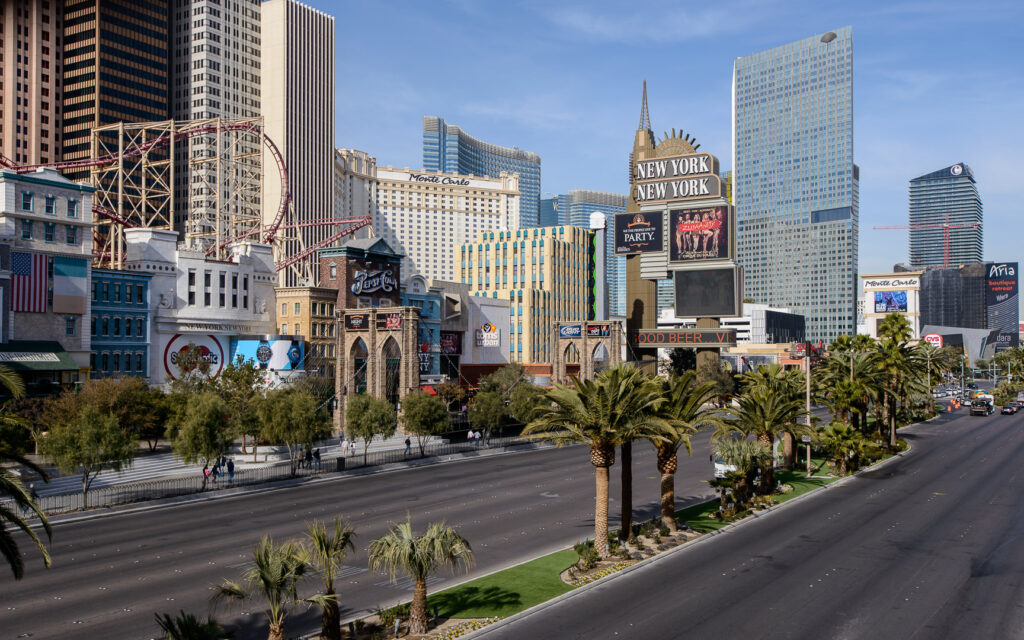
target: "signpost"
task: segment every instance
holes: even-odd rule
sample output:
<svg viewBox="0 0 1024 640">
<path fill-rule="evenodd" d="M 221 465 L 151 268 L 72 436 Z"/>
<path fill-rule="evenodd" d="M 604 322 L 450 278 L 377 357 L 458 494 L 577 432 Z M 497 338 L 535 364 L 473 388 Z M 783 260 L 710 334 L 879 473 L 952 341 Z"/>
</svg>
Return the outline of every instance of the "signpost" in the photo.
<svg viewBox="0 0 1024 640">
<path fill-rule="evenodd" d="M 811 436 L 807 435 L 802 436 L 802 440 L 806 445 L 806 463 L 807 477 L 811 477 L 811 448 L 810 444 L 812 440 Z"/>
</svg>

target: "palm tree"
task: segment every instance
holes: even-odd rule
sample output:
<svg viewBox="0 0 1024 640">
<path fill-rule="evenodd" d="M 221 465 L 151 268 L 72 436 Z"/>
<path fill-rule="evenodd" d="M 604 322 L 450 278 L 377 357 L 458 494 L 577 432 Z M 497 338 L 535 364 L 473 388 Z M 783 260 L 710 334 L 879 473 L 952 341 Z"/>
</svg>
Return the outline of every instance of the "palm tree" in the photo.
<svg viewBox="0 0 1024 640">
<path fill-rule="evenodd" d="M 796 423 L 798 419 L 807 414 L 802 401 L 784 396 L 766 389 L 755 388 L 744 392 L 737 399 L 738 406 L 728 406 L 725 411 L 733 419 L 724 421 L 713 438 L 714 441 L 738 432 L 742 437 L 753 436 L 770 451 L 775 438 L 789 432 L 795 435 L 808 435 L 812 432 L 810 427 Z M 774 467 L 770 462 L 762 466 L 761 491 L 767 494 L 774 489 Z"/>
<path fill-rule="evenodd" d="M 225 632 L 223 628 L 211 618 L 203 622 L 193 614 L 181 610 L 178 615 L 172 618 L 170 614 L 155 614 L 157 623 L 166 635 L 167 640 L 228 640 L 232 634 Z"/>
<path fill-rule="evenodd" d="M 799 400 L 803 398 L 806 381 L 805 374 L 796 369 L 786 369 L 776 364 L 759 366 L 743 375 L 742 380 L 745 390 L 760 390 L 764 392 L 782 396 L 787 399 Z M 786 431 L 782 434 L 784 441 L 784 467 L 790 470 L 795 463 L 796 456 L 795 441 L 792 431 Z"/>
<path fill-rule="evenodd" d="M 369 567 L 372 572 L 389 573 L 392 582 L 397 582 L 397 574 L 406 574 L 414 580 L 414 592 L 410 610 L 410 634 L 423 634 L 427 632 L 427 578 L 443 567 L 454 569 L 461 567 L 467 572 L 475 560 L 469 543 L 452 528 L 442 522 L 430 524 L 422 536 L 415 536 L 409 519 L 408 521 L 392 526 L 388 533 L 372 542 L 369 549 Z"/>
<path fill-rule="evenodd" d="M 722 509 L 726 506 L 728 493 L 732 492 L 732 497 L 738 508 L 742 508 L 749 499 L 753 491 L 757 470 L 771 464 L 772 458 L 771 450 L 759 441 L 754 441 L 734 435 L 716 440 L 713 446 L 714 455 L 725 463 L 736 467 L 737 471 L 727 473 L 724 478 L 717 478 L 711 482 L 711 487 L 719 489 Z"/>
<path fill-rule="evenodd" d="M 908 344 L 912 332 L 908 321 L 901 314 L 891 313 L 878 324 L 879 339 L 876 345 L 877 360 L 884 377 L 885 392 L 882 396 L 882 411 L 889 430 L 889 446 L 893 449 L 896 445 L 897 411 L 897 401 L 906 394 L 900 393 L 914 367 L 911 349 Z"/>
<path fill-rule="evenodd" d="M 216 587 L 215 602 L 223 600 L 246 600 L 262 597 L 267 603 L 266 615 L 269 621 L 268 640 L 285 640 L 284 627 L 286 618 L 298 605 L 315 606 L 324 609 L 332 596 L 319 594 L 303 599 L 298 597 L 297 584 L 310 568 L 299 545 L 293 540 L 277 546 L 270 536 L 264 536 L 253 549 L 254 565 L 243 573 L 243 583 L 228 581 Z"/>
<path fill-rule="evenodd" d="M 346 551 L 355 551 L 353 540 L 355 536 L 353 528 L 345 523 L 341 517 L 335 517 L 333 524 L 333 532 L 328 532 L 326 525 L 320 521 L 307 523 L 307 533 L 308 541 L 304 547 L 304 559 L 321 579 L 324 587 L 324 594 L 329 597 L 322 611 L 322 626 L 321 637 L 327 640 L 340 640 L 340 621 L 339 606 L 334 583 L 341 570 Z"/>
<path fill-rule="evenodd" d="M 837 472 L 841 476 L 846 475 L 848 468 L 855 469 L 858 465 L 859 456 L 863 453 L 865 442 L 863 437 L 860 433 L 846 425 L 840 424 L 833 424 L 819 433 L 819 441 L 829 453 Z"/>
<path fill-rule="evenodd" d="M 607 557 L 609 469 L 615 462 L 615 448 L 622 440 L 623 434 L 669 429 L 669 422 L 657 414 L 664 399 L 628 365 L 619 365 L 602 371 L 594 380 L 572 379 L 573 387 L 557 385 L 546 395 L 551 403 L 524 430 L 524 434 L 554 442 L 558 446 L 581 443 L 589 446 L 591 463 L 595 468 L 595 502 L 594 535 L 595 547 L 601 557 Z"/>
<path fill-rule="evenodd" d="M 24 574 L 24 562 L 12 532 L 15 529 L 20 529 L 33 541 L 43 556 L 44 566 L 49 567 L 52 562 L 47 549 L 36 533 L 28 524 L 25 517 L 30 510 L 39 517 L 48 540 L 52 540 L 52 529 L 48 518 L 36 501 L 33 491 L 26 488 L 22 480 L 5 464 L 0 464 L 0 496 L 7 496 L 14 502 L 0 501 L 0 552 L 8 562 L 16 579 L 21 579 Z M 14 398 L 23 397 L 25 389 L 24 383 L 19 375 L 8 367 L 0 365 L 0 385 L 6 388 Z M 19 464 L 40 475 L 43 481 L 48 482 L 47 474 L 37 465 L 15 452 L 0 449 L 0 463 L 12 463 Z M 10 424 L 22 425 L 25 421 L 3 410 L 0 414 L 0 421 Z M 13 526 L 12 530 L 8 530 L 8 524 Z"/>
<path fill-rule="evenodd" d="M 696 382 L 696 372 L 691 370 L 664 382 L 663 391 L 668 400 L 663 409 L 663 413 L 671 422 L 671 429 L 661 437 L 651 440 L 657 451 L 657 467 L 661 475 L 661 509 L 662 525 L 676 531 L 674 482 L 678 464 L 678 450 L 685 445 L 688 453 L 692 453 L 690 436 L 704 426 L 720 427 L 722 422 L 711 402 L 717 397 L 716 385 L 712 381 L 699 386 Z"/>
</svg>

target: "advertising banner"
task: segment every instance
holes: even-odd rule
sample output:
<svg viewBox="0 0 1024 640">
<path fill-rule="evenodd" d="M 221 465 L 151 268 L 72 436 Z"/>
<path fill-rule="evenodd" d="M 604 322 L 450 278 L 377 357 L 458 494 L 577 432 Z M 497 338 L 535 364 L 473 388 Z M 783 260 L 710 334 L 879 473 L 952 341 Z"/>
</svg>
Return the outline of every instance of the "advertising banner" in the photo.
<svg viewBox="0 0 1024 640">
<path fill-rule="evenodd" d="M 943 337 L 938 334 L 933 333 L 923 336 L 922 340 L 931 344 L 937 348 L 943 348 Z"/>
<path fill-rule="evenodd" d="M 664 221 L 662 211 L 630 214 L 616 214 L 614 219 L 615 223 L 615 244 L 614 253 L 621 255 L 636 253 L 664 251 Z"/>
<path fill-rule="evenodd" d="M 356 313 L 354 314 L 347 314 L 345 317 L 345 329 L 351 331 L 369 330 L 369 313 Z"/>
<path fill-rule="evenodd" d="M 578 324 L 571 325 L 559 325 L 559 338 L 578 338 L 582 336 L 582 325 Z"/>
<path fill-rule="evenodd" d="M 721 267 L 695 270 L 683 270 L 673 272 L 675 289 L 675 309 L 677 317 L 735 317 L 739 315 L 739 301 L 741 296 L 742 278 L 740 269 L 735 267 Z"/>
<path fill-rule="evenodd" d="M 727 260 L 731 258 L 731 235 L 729 209 L 724 206 L 683 210 L 671 210 L 670 219 L 671 237 L 669 259 L 675 262 L 685 262 L 709 260 Z"/>
<path fill-rule="evenodd" d="M 588 337 L 605 337 L 609 336 L 609 325 L 603 324 L 601 325 L 587 325 L 587 333 Z"/>
<path fill-rule="evenodd" d="M 362 308 L 396 306 L 400 304 L 401 265 L 397 258 L 392 262 L 385 259 L 373 260 L 348 257 L 346 261 L 345 268 L 346 273 L 344 282 L 348 285 L 343 298 L 346 309 Z"/>
<path fill-rule="evenodd" d="M 648 347 L 675 347 L 682 346 L 705 347 L 723 347 L 736 345 L 736 331 L 732 329 L 653 329 L 651 330 L 641 330 L 630 332 L 627 336 L 628 343 Z"/>
<path fill-rule="evenodd" d="M 440 334 L 440 347 L 441 353 L 448 355 L 460 355 L 462 351 L 462 334 L 459 332 L 450 332 L 442 331 Z"/>
<path fill-rule="evenodd" d="M 874 291 L 874 313 L 890 313 L 895 312 L 906 313 L 908 309 L 908 296 L 907 291 Z"/>
<path fill-rule="evenodd" d="M 200 351 L 202 360 L 209 365 L 208 374 L 209 378 L 217 378 L 224 366 L 225 355 L 223 337 L 212 335 L 175 334 L 165 348 L 163 356 L 164 368 L 170 380 L 178 379 L 185 371 L 184 357 L 190 344 Z"/>
<path fill-rule="evenodd" d="M 1018 269 L 1019 263 L 990 263 L 988 267 L 986 289 L 987 325 L 989 329 L 996 329 L 1000 331 L 996 346 L 997 352 L 1019 346 Z"/>
<path fill-rule="evenodd" d="M 378 313 L 376 317 L 376 328 L 379 330 L 397 330 L 402 328 L 402 315 L 398 312 L 392 313 Z"/>
<path fill-rule="evenodd" d="M 500 347 L 500 334 L 497 326 L 492 323 L 484 323 L 475 333 L 475 344 L 479 347 Z"/>
<path fill-rule="evenodd" d="M 241 337 L 230 340 L 230 358 L 232 362 L 240 355 L 247 361 L 254 361 L 260 369 L 279 370 L 296 370 L 304 368 L 304 343 L 300 340 L 295 340 L 290 338 L 256 337 L 249 338 Z"/>
</svg>

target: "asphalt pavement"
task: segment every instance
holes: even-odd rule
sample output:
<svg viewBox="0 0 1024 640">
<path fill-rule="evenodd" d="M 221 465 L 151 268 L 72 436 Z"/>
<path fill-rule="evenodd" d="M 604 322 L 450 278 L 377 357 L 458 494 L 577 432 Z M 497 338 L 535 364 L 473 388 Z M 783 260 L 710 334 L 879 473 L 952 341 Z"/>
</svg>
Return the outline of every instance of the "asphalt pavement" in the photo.
<svg viewBox="0 0 1024 640">
<path fill-rule="evenodd" d="M 877 468 L 684 547 L 606 581 L 599 582 L 473 635 L 473 639 L 528 638 L 694 638 L 825 639 L 894 638 L 902 640 L 961 639 L 1007 639 L 1024 637 L 1024 478 L 1019 466 L 1024 450 L 1024 415 L 972 417 L 962 411 L 904 431 L 914 450 Z"/>
<path fill-rule="evenodd" d="M 0 581 L 0 638 L 154 638 L 158 632 L 153 613 L 185 611 L 205 615 L 212 592 L 209 586 L 226 578 L 237 580 L 250 561 L 252 545 L 264 534 L 279 540 L 302 536 L 305 521 L 342 515 L 357 529 L 357 552 L 346 561 L 339 586 L 343 617 L 353 617 L 412 598 L 411 584 L 391 585 L 386 577 L 367 572 L 366 547 L 392 524 L 411 516 L 418 531 L 431 521 L 446 520 L 471 542 L 477 561 L 472 578 L 563 548 L 592 535 L 594 473 L 586 447 L 571 447 L 492 456 L 357 477 L 322 478 L 292 487 L 249 491 L 231 496 L 199 497 L 180 504 L 148 507 L 97 517 L 62 519 L 54 528 L 52 569 L 44 569 L 38 555 L 24 536 L 17 538 L 26 559 L 26 578 L 16 582 L 8 577 Z M 681 455 L 677 483 L 677 505 L 681 507 L 711 496 L 708 433 L 695 436 L 693 456 Z M 634 447 L 634 513 L 649 518 L 658 512 L 659 481 L 653 448 L 644 444 Z M 237 627 L 236 639 L 266 638 L 266 623 L 256 603 L 241 609 L 216 611 L 219 621 Z M 319 617 L 310 611 L 289 621 L 288 634 L 307 633 L 319 628 Z M 613 470 L 611 515 L 618 519 L 618 464 Z M 432 591 L 468 578 L 444 574 L 429 584 Z"/>
</svg>

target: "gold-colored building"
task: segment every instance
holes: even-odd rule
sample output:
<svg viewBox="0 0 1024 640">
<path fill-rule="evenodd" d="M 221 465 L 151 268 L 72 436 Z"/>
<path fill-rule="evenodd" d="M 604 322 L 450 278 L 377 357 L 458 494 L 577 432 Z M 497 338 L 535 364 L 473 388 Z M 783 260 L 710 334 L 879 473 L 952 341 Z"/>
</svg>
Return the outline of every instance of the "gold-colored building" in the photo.
<svg viewBox="0 0 1024 640">
<path fill-rule="evenodd" d="M 553 335 L 555 322 L 586 321 L 592 308 L 593 231 L 571 226 L 546 227 L 479 233 L 474 242 L 461 245 L 459 254 L 461 282 L 469 286 L 469 294 L 509 300 L 510 306 L 507 346 L 510 361 L 528 364 L 549 364 L 557 338 Z"/>
<path fill-rule="evenodd" d="M 336 289 L 304 286 L 306 287 L 276 287 L 276 304 L 277 325 L 282 335 L 300 335 L 305 338 L 307 344 L 305 369 L 309 375 L 327 377 L 334 376 L 335 342 L 335 323 L 334 316 L 337 294 Z"/>
</svg>

